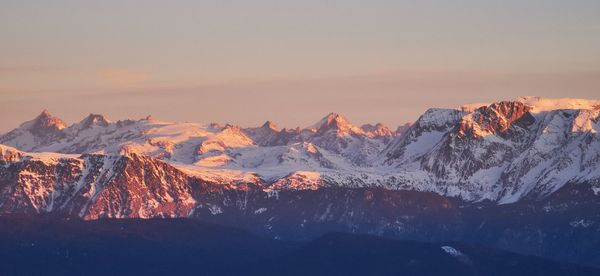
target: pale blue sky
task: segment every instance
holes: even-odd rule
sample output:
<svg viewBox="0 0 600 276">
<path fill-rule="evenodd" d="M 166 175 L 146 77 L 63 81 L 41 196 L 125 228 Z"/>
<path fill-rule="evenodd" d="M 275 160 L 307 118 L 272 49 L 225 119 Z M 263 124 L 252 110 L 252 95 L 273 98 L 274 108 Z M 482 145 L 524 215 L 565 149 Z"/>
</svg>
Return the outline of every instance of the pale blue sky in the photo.
<svg viewBox="0 0 600 276">
<path fill-rule="evenodd" d="M 114 119 L 137 118 L 150 113 L 164 120 L 210 122 L 230 122 L 246 126 L 257 125 L 268 119 L 289 127 L 309 125 L 331 111 L 342 113 L 358 124 L 380 121 L 393 127 L 416 118 L 428 107 L 453 107 L 463 103 L 513 98 L 518 95 L 600 98 L 600 1 L 386 1 L 382 0 L 360 1 L 248 1 L 22 1 L 2 0 L 0 6 L 0 131 L 5 131 L 32 117 L 45 108 L 72 123 L 91 112 L 103 113 Z"/>
</svg>

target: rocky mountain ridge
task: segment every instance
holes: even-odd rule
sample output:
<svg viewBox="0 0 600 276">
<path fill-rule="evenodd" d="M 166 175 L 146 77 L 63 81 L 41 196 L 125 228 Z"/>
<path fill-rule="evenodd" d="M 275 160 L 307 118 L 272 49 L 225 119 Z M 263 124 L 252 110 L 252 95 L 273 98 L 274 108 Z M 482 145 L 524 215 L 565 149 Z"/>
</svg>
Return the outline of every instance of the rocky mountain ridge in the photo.
<svg viewBox="0 0 600 276">
<path fill-rule="evenodd" d="M 429 109 L 413 124 L 393 132 L 381 125 L 354 126 L 339 114 L 331 114 L 308 128 L 280 129 L 271 121 L 256 129 L 229 125 L 162 122 L 152 118 L 112 122 L 102 116 L 93 114 L 70 126 L 46 112 L 0 138 L 0 216 L 46 216 L 99 221 L 109 218 L 190 218 L 243 228 L 276 239 L 310 239 L 331 231 L 359 233 L 422 241 L 463 241 L 529 254 L 593 265 L 599 265 L 600 219 L 597 211 L 600 204 L 600 125 L 598 101 L 522 98 L 516 100 L 451 109 Z"/>
<path fill-rule="evenodd" d="M 0 137 L 0 143 L 15 148 L 3 147 L 4 171 L 24 162 L 15 156 L 40 155 L 44 152 L 78 155 L 60 159 L 60 167 L 67 166 L 76 174 L 83 174 L 85 165 L 105 167 L 106 160 L 134 160 L 144 176 L 148 169 L 145 164 L 161 162 L 151 168 L 162 168 L 151 174 L 181 179 L 191 178 L 230 189 L 252 186 L 264 191 L 316 189 L 327 187 L 355 188 L 376 187 L 393 190 L 411 190 L 435 193 L 471 202 L 488 200 L 499 203 L 510 203 L 526 198 L 544 198 L 569 183 L 591 183 L 594 193 L 600 192 L 600 143 L 599 100 L 549 99 L 523 97 L 516 100 L 454 109 L 429 109 L 409 127 L 397 133 L 380 124 L 356 127 L 340 114 L 331 113 L 315 124 L 303 129 L 279 129 L 270 120 L 259 128 L 162 122 L 151 118 L 111 122 L 103 116 L 92 114 L 78 123 L 70 126 L 45 111 L 35 119 Z M 101 165 L 94 165 L 94 158 L 102 158 Z M 163 181 L 162 185 L 176 185 L 171 181 Z M 184 203 L 189 197 L 175 198 Z M 190 208 L 175 204 L 178 209 Z M 24 171 L 12 171 L 13 176 Z M 143 204 L 155 204 L 145 199 Z"/>
</svg>

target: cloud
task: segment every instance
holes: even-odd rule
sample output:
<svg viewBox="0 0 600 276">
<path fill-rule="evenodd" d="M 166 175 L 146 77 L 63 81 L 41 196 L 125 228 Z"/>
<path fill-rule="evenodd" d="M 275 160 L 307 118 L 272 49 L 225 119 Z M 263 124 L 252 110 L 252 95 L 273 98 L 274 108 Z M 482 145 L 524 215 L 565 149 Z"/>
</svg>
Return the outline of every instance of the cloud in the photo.
<svg viewBox="0 0 600 276">
<path fill-rule="evenodd" d="M 105 70 L 98 72 L 97 77 L 103 82 L 116 87 L 130 87 L 135 85 L 140 84 L 150 79 L 149 75 L 145 73 L 141 72 L 133 71 L 125 69 L 111 69 L 109 70 Z"/>
</svg>

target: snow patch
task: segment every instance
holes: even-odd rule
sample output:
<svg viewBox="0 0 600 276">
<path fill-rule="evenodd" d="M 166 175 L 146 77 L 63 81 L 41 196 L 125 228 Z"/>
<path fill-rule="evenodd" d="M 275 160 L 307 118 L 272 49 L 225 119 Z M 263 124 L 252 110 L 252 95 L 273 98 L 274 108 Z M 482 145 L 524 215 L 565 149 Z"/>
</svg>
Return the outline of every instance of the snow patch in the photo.
<svg viewBox="0 0 600 276">
<path fill-rule="evenodd" d="M 223 213 L 223 212 L 220 206 L 211 204 L 207 204 L 209 208 L 210 213 L 213 215 L 215 215 Z"/>
<path fill-rule="evenodd" d="M 450 255 L 454 257 L 463 257 L 464 255 L 463 253 L 456 249 L 450 246 L 442 246 L 441 249 Z"/>
<path fill-rule="evenodd" d="M 578 221 L 573 221 L 569 223 L 569 225 L 575 228 L 581 227 L 583 228 L 587 228 L 592 225 L 594 224 L 594 222 L 589 220 L 582 219 Z"/>
<path fill-rule="evenodd" d="M 532 112 L 538 113 L 540 112 L 557 110 L 566 109 L 593 109 L 597 108 L 600 104 L 599 100 L 582 99 L 572 98 L 560 98 L 556 99 L 526 96 L 517 97 L 517 101 L 525 104 L 529 106 L 533 107 Z"/>
<path fill-rule="evenodd" d="M 259 214 L 263 213 L 267 211 L 267 208 L 261 207 L 263 208 L 256 209 L 254 212 L 254 214 Z"/>
</svg>

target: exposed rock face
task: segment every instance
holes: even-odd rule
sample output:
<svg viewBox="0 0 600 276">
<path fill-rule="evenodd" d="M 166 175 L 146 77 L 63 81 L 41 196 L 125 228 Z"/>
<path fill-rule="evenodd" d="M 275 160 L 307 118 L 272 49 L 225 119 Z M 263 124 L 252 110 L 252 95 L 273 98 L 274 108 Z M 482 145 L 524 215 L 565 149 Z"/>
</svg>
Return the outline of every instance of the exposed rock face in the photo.
<svg viewBox="0 0 600 276">
<path fill-rule="evenodd" d="M 251 138 L 257 145 L 262 146 L 277 145 L 277 142 L 280 131 L 278 127 L 270 121 L 266 121 L 261 127 L 257 128 L 248 128 L 243 130 L 247 136 Z"/>
<path fill-rule="evenodd" d="M 525 128 L 534 123 L 535 119 L 528 111 L 532 108 L 520 102 L 501 102 L 487 106 L 481 107 L 470 114 L 463 117 L 459 123 L 459 128 L 458 132 L 460 136 L 482 137 L 486 135 L 497 135 L 505 137 L 513 124 L 521 128 Z"/>
<path fill-rule="evenodd" d="M 411 156 L 409 145 L 416 143 L 418 147 L 423 148 L 419 151 L 424 152 L 435 145 L 443 135 L 453 129 L 459 121 L 461 117 L 464 113 L 457 110 L 441 109 L 429 109 L 422 115 L 419 118 L 411 127 L 406 130 L 404 135 L 393 140 L 383 152 L 389 162 L 395 159 L 404 159 L 410 162 Z M 419 143 L 419 140 L 425 142 Z"/>
<path fill-rule="evenodd" d="M 319 178 L 298 174 L 292 175 L 268 187 L 259 181 L 244 183 L 214 183 L 190 176 L 160 160 L 140 155 L 112 156 L 87 154 L 79 157 L 60 155 L 50 157 L 24 153 L 8 148 L 1 148 L 4 157 L 0 161 L 0 215 L 45 214 L 79 217 L 88 220 L 115 218 L 188 217 L 221 224 L 247 228 L 271 237 L 287 239 L 308 239 L 333 231 L 353 232 L 427 241 L 443 241 L 452 240 L 478 243 L 519 252 L 591 264 L 599 264 L 600 256 L 596 252 L 599 245 L 600 216 L 596 211 L 600 205 L 594 183 L 576 183 L 567 185 L 543 199 L 526 197 L 514 204 L 497 205 L 490 202 L 470 203 L 434 193 L 376 188 L 323 188 Z M 284 189 L 277 190 L 276 186 L 313 185 L 299 190 Z"/>
<path fill-rule="evenodd" d="M 590 181 L 596 183 L 600 177 L 597 169 L 600 164 L 593 160 L 600 160 L 600 138 L 598 134 L 598 111 L 592 108 L 587 109 L 559 109 L 547 108 L 549 101 L 544 101 L 545 106 L 539 107 L 529 105 L 520 101 L 514 102 L 502 102 L 479 107 L 470 112 L 454 110 L 429 110 L 401 137 L 390 143 L 384 154 L 387 158 L 387 163 L 401 170 L 418 172 L 422 178 L 435 185 L 425 185 L 425 190 L 436 191 L 444 195 L 457 196 L 467 200 L 477 200 L 488 199 L 503 203 L 514 202 L 525 196 L 543 198 L 570 182 Z"/>
<path fill-rule="evenodd" d="M 162 122 L 155 119 L 129 120 L 113 123 L 98 115 L 92 115 L 69 127 L 46 112 L 0 138 L 8 146 L 0 145 L 0 214 L 49 214 L 87 219 L 116 218 L 189 217 L 220 223 L 246 227 L 273 237 L 308 238 L 330 231 L 344 231 L 392 236 L 408 239 L 462 240 L 515 249 L 520 252 L 576 260 L 583 254 L 587 263 L 600 264 L 597 248 L 600 244 L 600 218 L 597 211 L 600 204 L 600 114 L 597 104 L 583 101 L 551 101 L 533 98 L 524 98 L 516 101 L 488 104 L 462 109 L 430 109 L 408 128 L 393 133 L 383 125 L 352 126 L 343 116 L 331 113 L 313 126 L 303 129 L 279 129 L 269 122 L 258 128 L 244 129 L 230 125 L 225 126 Z M 564 248 L 571 241 L 578 250 L 553 252 L 551 248 Z M 496 224 L 488 222 L 490 215 L 499 219 Z"/>
<path fill-rule="evenodd" d="M 134 154 L 126 156 L 112 156 L 85 154 L 78 158 L 63 157 L 42 159 L 34 156 L 21 155 L 19 160 L 4 157 L 0 162 L 3 166 L 0 170 L 0 210 L 4 213 L 41 213 L 52 212 L 78 216 L 88 219 L 107 217 L 123 218 L 132 217 L 144 218 L 165 216 L 170 217 L 187 217 L 195 205 L 190 186 L 191 181 L 187 175 L 161 161 L 148 157 Z"/>
<path fill-rule="evenodd" d="M 37 118 L 28 125 L 28 130 L 33 134 L 37 136 L 44 137 L 57 137 L 61 136 L 61 130 L 66 129 L 66 124 L 59 118 L 53 116 L 45 109 Z"/>
<path fill-rule="evenodd" d="M 225 126 L 162 122 L 155 119 L 129 120 L 112 123 L 102 116 L 92 114 L 81 122 L 65 128 L 65 124 L 45 112 L 35 119 L 0 137 L 8 145 L 24 151 L 84 154 L 146 156 L 161 160 L 177 168 L 185 174 L 223 185 L 235 185 L 252 182 L 278 189 L 312 189 L 326 187 L 360 188 L 365 187 L 433 192 L 446 196 L 458 197 L 469 202 L 488 200 L 500 203 L 516 202 L 525 197 L 543 198 L 570 182 L 583 182 L 596 183 L 600 176 L 599 110 L 597 101 L 565 99 L 553 100 L 526 97 L 515 100 L 489 104 L 479 104 L 463 109 L 429 109 L 410 127 L 393 132 L 381 124 L 356 127 L 344 117 L 335 113 L 329 114 L 313 125 L 303 129 L 279 129 L 270 121 L 257 128 L 242 128 L 230 125 Z M 42 132 L 51 134 L 41 137 Z"/>
</svg>

